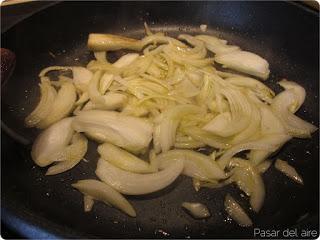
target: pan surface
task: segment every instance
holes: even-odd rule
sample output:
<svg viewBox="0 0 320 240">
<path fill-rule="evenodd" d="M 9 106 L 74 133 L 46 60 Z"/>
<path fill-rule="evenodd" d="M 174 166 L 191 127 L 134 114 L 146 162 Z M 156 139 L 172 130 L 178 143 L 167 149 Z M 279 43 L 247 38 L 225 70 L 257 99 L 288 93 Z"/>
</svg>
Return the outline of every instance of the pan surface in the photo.
<svg viewBox="0 0 320 240">
<path fill-rule="evenodd" d="M 248 211 L 254 223 L 253 228 L 242 228 L 228 218 L 223 206 L 224 197 L 228 192 L 248 210 L 249 205 L 247 197 L 240 197 L 240 191 L 233 184 L 220 189 L 202 189 L 198 192 L 194 192 L 190 179 L 181 176 L 171 186 L 157 193 L 139 197 L 131 196 L 127 198 L 137 210 L 137 218 L 131 218 L 114 209 L 97 202 L 91 212 L 84 214 L 82 195 L 69 185 L 79 179 L 96 178 L 94 172 L 98 156 L 96 150 L 97 144 L 91 142 L 86 157 L 90 162 L 82 162 L 70 171 L 55 176 L 45 177 L 46 170 L 35 166 L 30 156 L 30 145 L 40 131 L 24 128 L 23 120 L 38 102 L 39 92 L 37 75 L 42 68 L 53 65 L 85 65 L 93 56 L 86 48 L 87 35 L 92 32 L 112 33 L 135 37 L 143 37 L 143 21 L 148 22 L 152 30 L 164 31 L 170 35 L 175 36 L 179 33 L 200 33 L 199 24 L 208 24 L 208 34 L 215 34 L 246 50 L 254 52 L 266 58 L 270 64 L 271 76 L 266 83 L 278 92 L 282 90 L 275 83 L 284 77 L 300 84 L 306 89 L 307 95 L 306 100 L 298 113 L 302 118 L 319 126 L 319 77 L 318 14 L 296 5 L 284 2 L 86 2 L 63 2 L 41 11 L 17 24 L 1 35 L 2 47 L 12 50 L 17 56 L 16 68 L 10 80 L 2 87 L 1 110 L 3 124 L 1 157 L 2 217 L 4 223 L 26 237 L 41 238 L 46 237 L 107 238 L 153 238 L 157 237 L 174 238 L 230 238 L 235 237 L 250 238 L 254 237 L 254 227 L 265 229 L 305 228 L 318 230 L 319 220 L 319 144 L 318 131 L 309 139 L 292 139 L 274 158 L 278 157 L 288 160 L 304 178 L 304 186 L 297 185 L 272 167 L 263 176 L 266 187 L 266 198 L 263 208 L 258 214 Z M 195 220 L 180 208 L 183 201 L 195 201 L 205 203 L 213 216 L 206 220 Z"/>
</svg>

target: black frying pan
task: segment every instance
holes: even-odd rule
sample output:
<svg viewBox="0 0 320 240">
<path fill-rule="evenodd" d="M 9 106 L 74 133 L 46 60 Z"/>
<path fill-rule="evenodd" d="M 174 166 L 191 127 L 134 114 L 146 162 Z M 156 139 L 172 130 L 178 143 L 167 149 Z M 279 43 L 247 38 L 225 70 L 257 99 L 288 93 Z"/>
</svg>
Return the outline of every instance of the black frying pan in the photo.
<svg viewBox="0 0 320 240">
<path fill-rule="evenodd" d="M 82 195 L 69 185 L 77 180 L 93 177 L 97 159 L 96 144 L 91 142 L 86 158 L 91 160 L 87 163 L 83 162 L 69 172 L 49 177 L 43 176 L 46 170 L 35 166 L 30 157 L 30 144 L 40 131 L 33 129 L 26 129 L 23 124 L 23 119 L 36 105 L 39 95 L 37 75 L 42 68 L 52 65 L 85 65 L 93 56 L 86 48 L 87 35 L 92 32 L 103 32 L 138 37 L 143 36 L 143 22 L 147 21 L 152 29 L 164 31 L 174 36 L 181 32 L 193 34 L 199 33 L 199 24 L 208 24 L 208 34 L 215 34 L 246 50 L 257 53 L 269 61 L 272 75 L 266 83 L 278 92 L 280 88 L 275 84 L 280 78 L 285 77 L 302 85 L 307 90 L 307 98 L 298 115 L 318 126 L 319 120 L 319 77 L 318 14 L 299 5 L 286 2 L 90 2 L 65 2 L 57 4 L 39 12 L 12 27 L 1 35 L 2 46 L 12 50 L 17 56 L 16 68 L 11 78 L 2 88 L 1 104 L 2 122 L 1 183 L 2 221 L 13 230 L 26 237 L 41 238 L 47 237 L 106 238 L 152 238 L 159 237 L 182 238 L 230 238 L 235 237 L 250 238 L 254 237 L 254 228 L 242 228 L 228 218 L 223 206 L 224 196 L 229 193 L 248 209 L 248 199 L 240 196 L 240 192 L 233 184 L 220 189 L 202 189 L 197 193 L 193 190 L 190 179 L 181 176 L 170 186 L 162 191 L 150 195 L 128 198 L 137 211 L 137 218 L 131 218 L 117 210 L 97 202 L 90 213 L 83 213 Z M 281 157 L 297 168 L 305 182 L 304 186 L 297 185 L 272 167 L 263 176 L 266 186 L 266 196 L 265 203 L 259 214 L 248 211 L 256 228 L 275 229 L 297 228 L 299 234 L 302 229 L 318 229 L 319 223 L 319 155 L 318 131 L 310 139 L 293 139 L 274 158 Z M 206 220 L 194 220 L 182 210 L 180 205 L 184 201 L 198 201 L 207 205 L 213 216 Z"/>
</svg>

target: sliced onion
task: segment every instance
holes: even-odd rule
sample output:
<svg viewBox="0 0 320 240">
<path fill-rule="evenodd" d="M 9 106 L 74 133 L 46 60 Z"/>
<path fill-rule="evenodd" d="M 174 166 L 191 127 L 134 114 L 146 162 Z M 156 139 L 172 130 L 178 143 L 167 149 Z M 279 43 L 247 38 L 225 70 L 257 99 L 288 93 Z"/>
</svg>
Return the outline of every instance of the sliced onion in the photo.
<svg viewBox="0 0 320 240">
<path fill-rule="evenodd" d="M 73 78 L 73 82 L 78 90 L 82 91 L 83 92 L 87 91 L 87 88 L 91 79 L 93 75 L 91 71 L 90 72 L 87 68 L 81 67 L 72 67 Z"/>
<path fill-rule="evenodd" d="M 295 137 L 305 138 L 310 137 L 313 132 L 317 130 L 317 127 L 309 123 L 294 115 L 290 110 L 293 106 L 299 105 L 299 101 L 301 97 L 296 98 L 296 91 L 293 89 L 289 89 L 282 92 L 275 97 L 271 105 L 273 112 L 279 117 L 289 134 Z"/>
<path fill-rule="evenodd" d="M 275 93 L 269 88 L 261 82 L 255 79 L 249 77 L 233 76 L 234 77 L 229 77 L 225 79 L 225 80 L 234 85 L 248 89 L 248 88 L 254 92 L 256 93 L 256 94 L 260 99 L 269 103 L 271 103 L 272 99 L 275 95 Z"/>
<path fill-rule="evenodd" d="M 184 166 L 183 161 L 175 161 L 169 166 L 165 169 L 156 173 L 146 174 L 140 174 L 128 172 L 114 166 L 103 159 L 99 159 L 96 170 L 96 174 L 101 180 L 114 188 L 118 191 L 124 194 L 131 195 L 138 195 L 151 193 L 163 189 L 169 185 L 179 176 L 182 171 Z"/>
<path fill-rule="evenodd" d="M 138 118 L 129 116 L 125 116 L 121 115 L 117 112 L 108 111 L 92 110 L 87 111 L 83 111 L 76 116 L 73 125 L 74 129 L 79 132 L 84 132 L 95 139 L 101 142 L 109 142 L 113 144 L 133 152 L 138 152 L 142 151 L 147 148 L 151 140 L 152 136 L 152 125 L 148 122 L 143 119 Z"/>
<path fill-rule="evenodd" d="M 108 143 L 104 143 L 98 147 L 98 151 L 101 156 L 102 159 L 106 160 L 119 168 L 123 170 L 132 172 L 137 173 L 149 173 L 154 172 L 154 168 L 151 167 L 150 164 L 144 161 L 130 153 L 120 148 Z"/>
<path fill-rule="evenodd" d="M 75 103 L 76 106 L 80 106 L 81 108 L 81 105 L 85 103 L 89 100 L 89 96 L 87 92 L 86 92 L 82 94 L 81 94 L 79 98 Z"/>
<path fill-rule="evenodd" d="M 298 174 L 294 167 L 290 166 L 287 162 L 280 159 L 277 159 L 275 163 L 275 168 L 277 169 L 296 182 L 303 185 L 303 181 L 302 177 Z"/>
<path fill-rule="evenodd" d="M 299 109 L 304 102 L 306 94 L 306 93 L 305 89 L 296 83 L 285 79 L 284 79 L 277 83 L 281 86 L 287 90 L 291 89 L 294 93 L 296 97 L 296 101 L 292 103 L 292 104 L 289 108 L 290 111 L 294 113 Z"/>
<path fill-rule="evenodd" d="M 196 38 L 204 42 L 208 50 L 216 54 L 220 54 L 232 52 L 239 50 L 239 46 L 227 45 L 227 41 L 225 40 L 220 39 L 213 36 L 203 35 L 197 35 Z"/>
<path fill-rule="evenodd" d="M 247 141 L 251 137 L 259 131 L 261 121 L 261 117 L 259 109 L 254 105 L 256 104 L 251 104 L 251 110 L 252 108 L 251 115 L 251 120 L 249 126 L 241 132 L 235 136 L 233 138 L 231 142 L 232 144 L 236 144 Z"/>
<path fill-rule="evenodd" d="M 76 92 L 75 88 L 72 83 L 66 82 L 64 83 L 63 83 L 50 109 L 50 114 L 49 114 L 37 124 L 37 127 L 42 129 L 46 128 L 52 124 L 56 122 L 69 115 L 73 108 L 76 100 Z"/>
<path fill-rule="evenodd" d="M 233 158 L 230 165 L 237 165 L 233 170 L 233 174 L 231 177 L 232 180 L 236 182 L 240 189 L 244 191 L 250 198 L 250 203 L 254 211 L 258 212 L 261 208 L 263 204 L 265 196 L 265 189 L 263 181 L 259 173 L 253 165 L 249 161 L 238 158 Z"/>
<path fill-rule="evenodd" d="M 268 78 L 270 72 L 269 67 L 269 65 L 267 61 L 261 57 L 253 53 L 245 51 L 239 51 L 234 51 L 221 54 L 219 54 L 215 57 L 215 61 L 221 64 L 225 67 L 239 71 L 264 79 L 264 80 Z"/>
<path fill-rule="evenodd" d="M 53 175 L 61 173 L 71 169 L 79 163 L 83 158 L 87 151 L 87 144 L 88 142 L 86 138 L 82 135 L 78 133 L 76 133 L 73 137 L 71 144 L 60 151 L 57 152 L 48 157 L 51 161 L 55 161 L 59 162 L 50 167 L 46 173 L 46 175 Z"/>
<path fill-rule="evenodd" d="M 170 109 L 163 113 L 163 118 L 160 124 L 159 128 L 160 134 L 159 133 L 160 141 L 160 145 L 163 152 L 167 151 L 174 145 L 176 133 L 176 130 L 178 126 L 179 122 L 185 115 L 201 113 L 203 111 L 200 107 L 192 105 L 180 105 Z"/>
<path fill-rule="evenodd" d="M 38 165 L 42 167 L 46 166 L 52 163 L 54 160 L 50 159 L 51 155 L 61 150 L 68 145 L 72 137 L 74 131 L 71 126 L 73 118 L 66 118 L 59 121 L 52 125 L 47 129 L 42 132 L 36 139 L 32 147 L 31 155 L 34 162 Z"/>
<path fill-rule="evenodd" d="M 211 215 L 208 209 L 204 204 L 191 202 L 183 202 L 182 205 L 182 207 L 186 209 L 194 218 L 198 219 L 207 218 L 211 216 Z"/>
<path fill-rule="evenodd" d="M 113 66 L 118 67 L 116 68 L 121 68 L 125 67 L 129 65 L 136 60 L 139 56 L 139 54 L 135 53 L 130 53 L 128 54 L 127 54 L 118 59 L 114 64 L 113 62 Z"/>
<path fill-rule="evenodd" d="M 166 168 L 175 161 L 180 160 L 184 160 L 184 165 L 183 174 L 188 176 L 202 180 L 215 179 L 222 179 L 227 178 L 225 174 L 219 167 L 216 162 L 211 161 L 211 158 L 203 154 L 195 152 L 191 150 L 171 150 L 164 153 L 159 154 L 157 157 L 160 164 L 160 169 Z"/>
<path fill-rule="evenodd" d="M 73 187 L 77 189 L 85 195 L 87 195 L 93 198 L 93 199 L 101 201 L 111 205 L 119 209 L 127 214 L 132 217 L 136 217 L 136 213 L 131 204 L 119 193 L 111 187 L 104 183 L 96 180 L 90 179 L 86 180 L 81 180 L 76 183 L 72 184 Z"/>
<path fill-rule="evenodd" d="M 114 75 L 112 74 L 110 74 L 106 72 L 106 73 L 103 74 L 100 80 L 99 87 L 99 91 L 101 95 L 105 94 L 105 93 L 111 85 L 114 79 Z"/>
<path fill-rule="evenodd" d="M 220 114 L 216 117 L 213 120 L 203 127 L 204 130 L 209 131 L 213 133 L 222 137 L 228 137 L 238 133 L 242 131 L 249 126 L 250 122 L 250 117 L 252 113 L 252 107 L 246 96 L 237 90 L 232 89 L 228 89 L 220 91 L 227 99 L 230 106 L 231 113 L 224 113 Z"/>
<path fill-rule="evenodd" d="M 107 62 L 107 55 L 106 51 L 97 51 L 93 53 L 95 54 L 94 55 L 97 60 L 98 61 L 103 62 Z"/>
<path fill-rule="evenodd" d="M 138 40 L 121 36 L 109 34 L 89 34 L 88 42 L 88 46 L 89 50 L 98 51 L 112 51 L 122 49 L 141 50 L 143 46 L 141 40 Z"/>
<path fill-rule="evenodd" d="M 39 122 L 48 116 L 51 110 L 53 104 L 55 100 L 57 93 L 55 89 L 51 85 L 49 80 L 45 79 L 44 78 L 40 85 L 41 98 L 36 108 L 26 117 L 25 122 L 27 126 L 28 127 L 32 127 L 36 126 Z"/>
<path fill-rule="evenodd" d="M 252 225 L 252 221 L 238 203 L 228 194 L 227 193 L 224 204 L 226 212 L 230 215 L 231 218 L 237 222 L 240 226 L 244 227 L 248 227 Z"/>
<path fill-rule="evenodd" d="M 202 142 L 212 147 L 217 148 L 225 149 L 230 147 L 231 145 L 226 142 L 226 139 L 212 134 L 199 128 L 193 127 L 194 128 L 184 129 L 183 130 L 186 134 L 190 136 L 194 139 L 198 141 Z"/>
<path fill-rule="evenodd" d="M 256 166 L 257 171 L 262 174 L 263 173 L 267 171 L 271 165 L 273 163 L 269 160 L 265 161 Z"/>
<path fill-rule="evenodd" d="M 290 139 L 291 137 L 287 135 L 283 134 L 269 134 L 271 135 L 266 135 L 264 138 L 253 141 L 251 141 L 244 143 L 238 144 L 232 147 L 225 152 L 217 161 L 221 168 L 224 169 L 225 165 L 226 167 L 230 161 L 231 158 L 236 154 L 242 151 L 249 150 L 264 150 L 270 152 L 272 152 L 278 149 L 280 144 L 282 144 Z"/>
<path fill-rule="evenodd" d="M 84 210 L 85 212 L 89 212 L 91 211 L 94 204 L 94 200 L 91 196 L 85 195 L 84 196 Z"/>
</svg>

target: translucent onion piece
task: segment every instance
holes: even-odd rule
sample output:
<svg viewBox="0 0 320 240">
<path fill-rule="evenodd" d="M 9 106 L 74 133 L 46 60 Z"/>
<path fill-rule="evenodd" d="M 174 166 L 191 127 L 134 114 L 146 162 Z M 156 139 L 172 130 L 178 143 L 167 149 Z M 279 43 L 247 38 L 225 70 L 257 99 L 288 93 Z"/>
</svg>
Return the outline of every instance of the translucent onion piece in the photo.
<svg viewBox="0 0 320 240">
<path fill-rule="evenodd" d="M 213 119 L 213 120 L 203 127 L 204 130 L 211 132 L 222 137 L 228 137 L 238 133 L 242 131 L 249 126 L 250 122 L 250 117 L 252 113 L 252 107 L 248 99 L 244 94 L 237 90 L 231 89 L 225 89 L 220 92 L 227 98 L 230 107 L 231 113 L 222 113 Z"/>
<path fill-rule="evenodd" d="M 289 134 L 295 137 L 303 138 L 310 137 L 313 132 L 317 130 L 317 127 L 309 123 L 294 115 L 290 110 L 293 106 L 299 105 L 300 97 L 296 98 L 296 91 L 293 89 L 289 89 L 282 92 L 275 97 L 271 105 L 273 111 L 277 117 L 279 117 Z"/>
<path fill-rule="evenodd" d="M 143 46 L 140 40 L 138 40 L 121 36 L 109 34 L 89 34 L 88 42 L 88 46 L 89 50 L 98 51 L 108 51 L 113 50 L 111 51 L 122 49 L 140 50 Z"/>
<path fill-rule="evenodd" d="M 39 72 L 39 77 L 41 78 L 45 77 L 46 74 L 51 71 L 66 71 L 71 70 L 71 67 L 61 66 L 49 66 L 51 67 L 47 67 L 41 70 L 40 74 Z"/>
<path fill-rule="evenodd" d="M 224 149 L 229 148 L 232 146 L 230 144 L 226 142 L 226 139 L 212 134 L 199 128 L 193 127 L 194 128 L 184 129 L 183 130 L 186 134 L 190 136 L 194 139 L 198 141 L 202 142 L 210 146 L 215 148 L 219 148 Z"/>
<path fill-rule="evenodd" d="M 50 156 L 48 158 L 58 162 L 54 165 L 50 167 L 46 173 L 46 175 L 53 175 L 61 173 L 67 171 L 71 169 L 79 163 L 83 158 L 87 151 L 87 147 L 88 141 L 84 136 L 78 133 L 76 133 L 73 137 L 71 144 L 60 151 L 54 153 Z"/>
<path fill-rule="evenodd" d="M 182 205 L 182 207 L 186 209 L 192 216 L 193 217 L 197 219 L 207 218 L 211 216 L 211 215 L 208 209 L 204 204 L 191 202 L 183 202 Z"/>
<path fill-rule="evenodd" d="M 232 144 L 236 144 L 247 141 L 251 137 L 259 131 L 261 121 L 261 117 L 259 109 L 252 103 L 251 105 L 251 109 L 252 109 L 250 118 L 251 118 L 249 126 L 241 132 L 235 136 L 233 138 L 231 142 Z"/>
<path fill-rule="evenodd" d="M 188 176 L 202 180 L 215 179 L 222 179 L 227 178 L 225 174 L 216 163 L 211 161 L 210 157 L 200 153 L 190 150 L 171 150 L 164 153 L 158 154 L 157 158 L 160 164 L 160 169 L 166 168 L 173 162 L 179 160 L 184 160 L 184 165 L 183 174 Z"/>
<path fill-rule="evenodd" d="M 69 115 L 73 108 L 76 100 L 76 90 L 72 83 L 66 82 L 62 84 L 62 85 L 58 92 L 58 93 L 50 109 L 50 114 L 49 114 L 37 124 L 37 127 L 42 129 L 46 128 L 52 124 L 56 122 Z"/>
<path fill-rule="evenodd" d="M 285 79 L 284 79 L 277 83 L 281 86 L 287 90 L 292 89 L 292 90 L 296 96 L 296 99 L 289 108 L 290 111 L 294 113 L 300 108 L 303 103 L 305 99 L 306 93 L 305 89 L 296 83 Z"/>
<path fill-rule="evenodd" d="M 129 65 L 139 57 L 139 54 L 135 53 L 131 53 L 127 54 L 118 59 L 114 64 L 113 62 L 113 66 L 118 67 L 116 68 L 121 68 L 125 67 Z"/>
<path fill-rule="evenodd" d="M 248 227 L 252 225 L 252 221 L 238 203 L 228 194 L 227 193 L 224 204 L 226 212 L 230 215 L 231 218 L 237 222 L 240 226 L 244 227 Z"/>
<path fill-rule="evenodd" d="M 139 152 L 145 150 L 148 146 L 151 140 L 152 136 L 152 125 L 144 119 L 128 116 L 123 116 L 117 112 L 96 110 L 90 110 L 88 111 L 83 111 L 76 116 L 73 125 L 74 129 L 79 132 L 84 132 L 95 139 L 101 142 L 109 142 L 113 144 L 133 152 Z"/>
<path fill-rule="evenodd" d="M 105 51 L 97 51 L 93 53 L 95 54 L 94 55 L 97 60 L 98 61 L 103 62 L 107 62 L 107 55 Z"/>
<path fill-rule="evenodd" d="M 176 130 L 179 124 L 179 121 L 186 115 L 191 114 L 195 114 L 203 112 L 203 111 L 200 107 L 192 105 L 180 105 L 170 109 L 163 113 L 163 118 L 161 122 L 159 128 L 160 134 L 160 145 L 163 152 L 167 151 L 174 145 L 176 133 Z"/>
<path fill-rule="evenodd" d="M 204 42 L 207 49 L 212 52 L 216 54 L 220 54 L 232 52 L 233 52 L 240 49 L 239 48 L 238 46 L 227 45 L 227 41 L 225 40 L 220 39 L 213 36 L 203 35 L 197 35 L 196 38 Z"/>
<path fill-rule="evenodd" d="M 85 212 L 89 212 L 91 211 L 94 204 L 94 199 L 91 197 L 87 195 L 84 195 L 84 199 L 83 197 L 84 203 L 84 210 Z"/>
<path fill-rule="evenodd" d="M 263 173 L 267 171 L 271 165 L 273 163 L 269 160 L 265 161 L 256 166 L 257 171 L 262 174 Z"/>
<path fill-rule="evenodd" d="M 50 112 L 55 99 L 57 94 L 56 90 L 52 87 L 49 80 L 43 80 L 40 84 L 41 99 L 36 108 L 26 117 L 25 122 L 27 127 L 33 127 L 37 125 L 40 121 L 48 116 Z"/>
<path fill-rule="evenodd" d="M 195 178 L 192 179 L 193 187 L 197 193 L 200 189 L 201 187 L 201 181 L 199 179 Z"/>
<path fill-rule="evenodd" d="M 264 101 L 271 103 L 272 99 L 275 95 L 275 93 L 269 88 L 265 85 L 259 81 L 255 79 L 247 77 L 242 77 L 239 76 L 235 77 L 229 77 L 225 79 L 225 80 L 234 85 L 245 88 L 248 88 L 255 92 L 258 97 Z"/>
<path fill-rule="evenodd" d="M 100 94 L 104 95 L 107 90 L 108 90 L 112 83 L 114 78 L 114 75 L 112 74 L 110 74 L 106 72 L 106 73 L 103 74 L 100 80 L 99 86 L 99 90 Z"/>
<path fill-rule="evenodd" d="M 93 199 L 101 201 L 107 203 L 105 204 L 110 204 L 115 207 L 132 217 L 136 217 L 136 213 L 134 209 L 130 203 L 119 193 L 111 187 L 104 183 L 96 180 L 90 179 L 86 180 L 81 180 L 76 183 L 72 184 L 73 187 L 77 189 L 85 195 L 87 195 L 93 198 Z"/>
<path fill-rule="evenodd" d="M 142 160 L 130 153 L 120 148 L 108 143 L 104 143 L 98 147 L 98 151 L 102 159 L 106 160 L 119 168 L 123 169 L 123 170 L 132 172 L 137 173 L 149 173 L 154 172 L 154 168 L 151 167 L 150 164 Z"/>
<path fill-rule="evenodd" d="M 303 185 L 303 181 L 302 177 L 298 174 L 294 167 L 290 166 L 287 162 L 280 159 L 277 159 L 275 163 L 275 168 L 277 169 L 296 182 Z"/>
<path fill-rule="evenodd" d="M 265 196 L 265 190 L 264 183 L 259 173 L 253 165 L 251 165 L 249 161 L 238 158 L 233 158 L 230 165 L 238 165 L 233 169 L 233 173 L 231 179 L 236 182 L 240 189 L 244 191 L 250 198 L 250 203 L 254 211 L 257 212 L 260 210 L 263 204 Z"/>
<path fill-rule="evenodd" d="M 76 106 L 80 106 L 89 100 L 89 96 L 87 92 L 83 92 L 85 93 L 81 94 L 79 98 L 75 103 Z"/>
<path fill-rule="evenodd" d="M 91 79 L 93 75 L 92 72 L 87 69 L 83 67 L 72 67 L 73 78 L 73 82 L 77 89 L 83 92 L 87 91 L 87 88 Z"/>
<path fill-rule="evenodd" d="M 55 123 L 45 130 L 38 136 L 33 144 L 31 154 L 33 161 L 38 165 L 42 167 L 46 166 L 52 163 L 51 155 L 61 150 L 68 145 L 71 140 L 74 131 L 71 126 L 73 118 L 65 118 Z"/>
<path fill-rule="evenodd" d="M 238 50 L 240 51 L 226 52 L 228 53 L 219 54 L 215 57 L 215 61 L 221 64 L 225 67 L 239 71 L 264 79 L 264 80 L 268 78 L 270 72 L 269 67 L 269 65 L 267 61 L 261 57 L 253 53 L 245 51 L 242 51 Z"/>
<path fill-rule="evenodd" d="M 226 167 L 230 161 L 231 158 L 236 154 L 242 151 L 249 150 L 263 150 L 272 152 L 278 149 L 280 145 L 287 141 L 291 138 L 289 135 L 281 134 L 269 134 L 271 135 L 266 135 L 264 138 L 251 141 L 245 143 L 241 143 L 234 146 L 227 150 L 217 161 L 221 168 L 224 169 L 225 165 Z"/>
<path fill-rule="evenodd" d="M 184 166 L 183 161 L 175 161 L 169 166 L 165 169 L 156 173 L 146 174 L 140 174 L 128 172 L 114 166 L 103 159 L 99 159 L 96 170 L 96 174 L 101 180 L 114 188 L 118 191 L 124 194 L 131 195 L 139 195 L 151 193 L 163 189 L 169 185 L 179 176 L 182 171 Z"/>
</svg>

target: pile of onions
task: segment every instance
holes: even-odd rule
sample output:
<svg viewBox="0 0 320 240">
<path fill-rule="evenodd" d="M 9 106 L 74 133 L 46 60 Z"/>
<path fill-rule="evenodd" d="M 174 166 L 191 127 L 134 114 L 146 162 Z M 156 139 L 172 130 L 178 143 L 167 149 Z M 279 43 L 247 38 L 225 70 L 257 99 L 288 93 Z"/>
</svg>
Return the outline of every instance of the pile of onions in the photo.
<svg viewBox="0 0 320 240">
<path fill-rule="evenodd" d="M 89 34 L 88 48 L 93 51 L 96 59 L 89 62 L 86 67 L 64 66 L 52 66 L 44 69 L 39 73 L 40 81 L 41 99 L 35 109 L 25 120 L 27 126 L 44 129 L 33 144 L 32 157 L 35 163 L 42 167 L 50 166 L 46 175 L 56 174 L 69 170 L 79 163 L 87 151 L 88 138 L 101 143 L 97 150 L 101 156 L 97 164 L 96 174 L 100 180 L 80 180 L 72 185 L 84 194 L 84 211 L 90 211 L 95 200 L 114 206 L 131 216 L 136 216 L 135 210 L 123 195 L 138 195 L 151 193 L 167 187 L 181 174 L 191 177 L 197 191 L 202 187 L 221 187 L 234 182 L 248 196 L 253 210 L 257 212 L 262 208 L 265 195 L 264 183 L 261 175 L 271 164 L 268 156 L 279 149 L 293 137 L 305 138 L 310 136 L 317 128 L 294 114 L 302 105 L 306 94 L 304 88 L 291 81 L 283 80 L 278 83 L 285 89 L 277 95 L 260 80 L 267 80 L 270 72 L 268 61 L 257 55 L 228 44 L 226 40 L 207 35 L 194 36 L 183 34 L 176 39 L 160 33 L 152 33 L 146 25 L 147 36 L 140 40 L 108 34 Z M 226 210 L 241 226 L 250 226 L 252 222 L 237 202 L 228 195 L 225 201 Z M 196 217 L 210 217 L 209 209 L 199 203 L 184 203 L 183 206 Z M 293 168 L 281 162 L 277 162 L 277 167 L 286 174 L 302 184 L 302 179 Z M 127 48 L 132 51 L 112 63 L 108 61 L 108 52 Z M 50 80 L 51 70 L 60 73 L 57 81 Z M 210 155 L 199 153 L 198 149 L 205 147 L 211 151 Z M 247 158 L 238 158 L 237 154 L 248 150 Z M 149 153 L 149 159 L 145 160 L 140 157 Z"/>
</svg>

